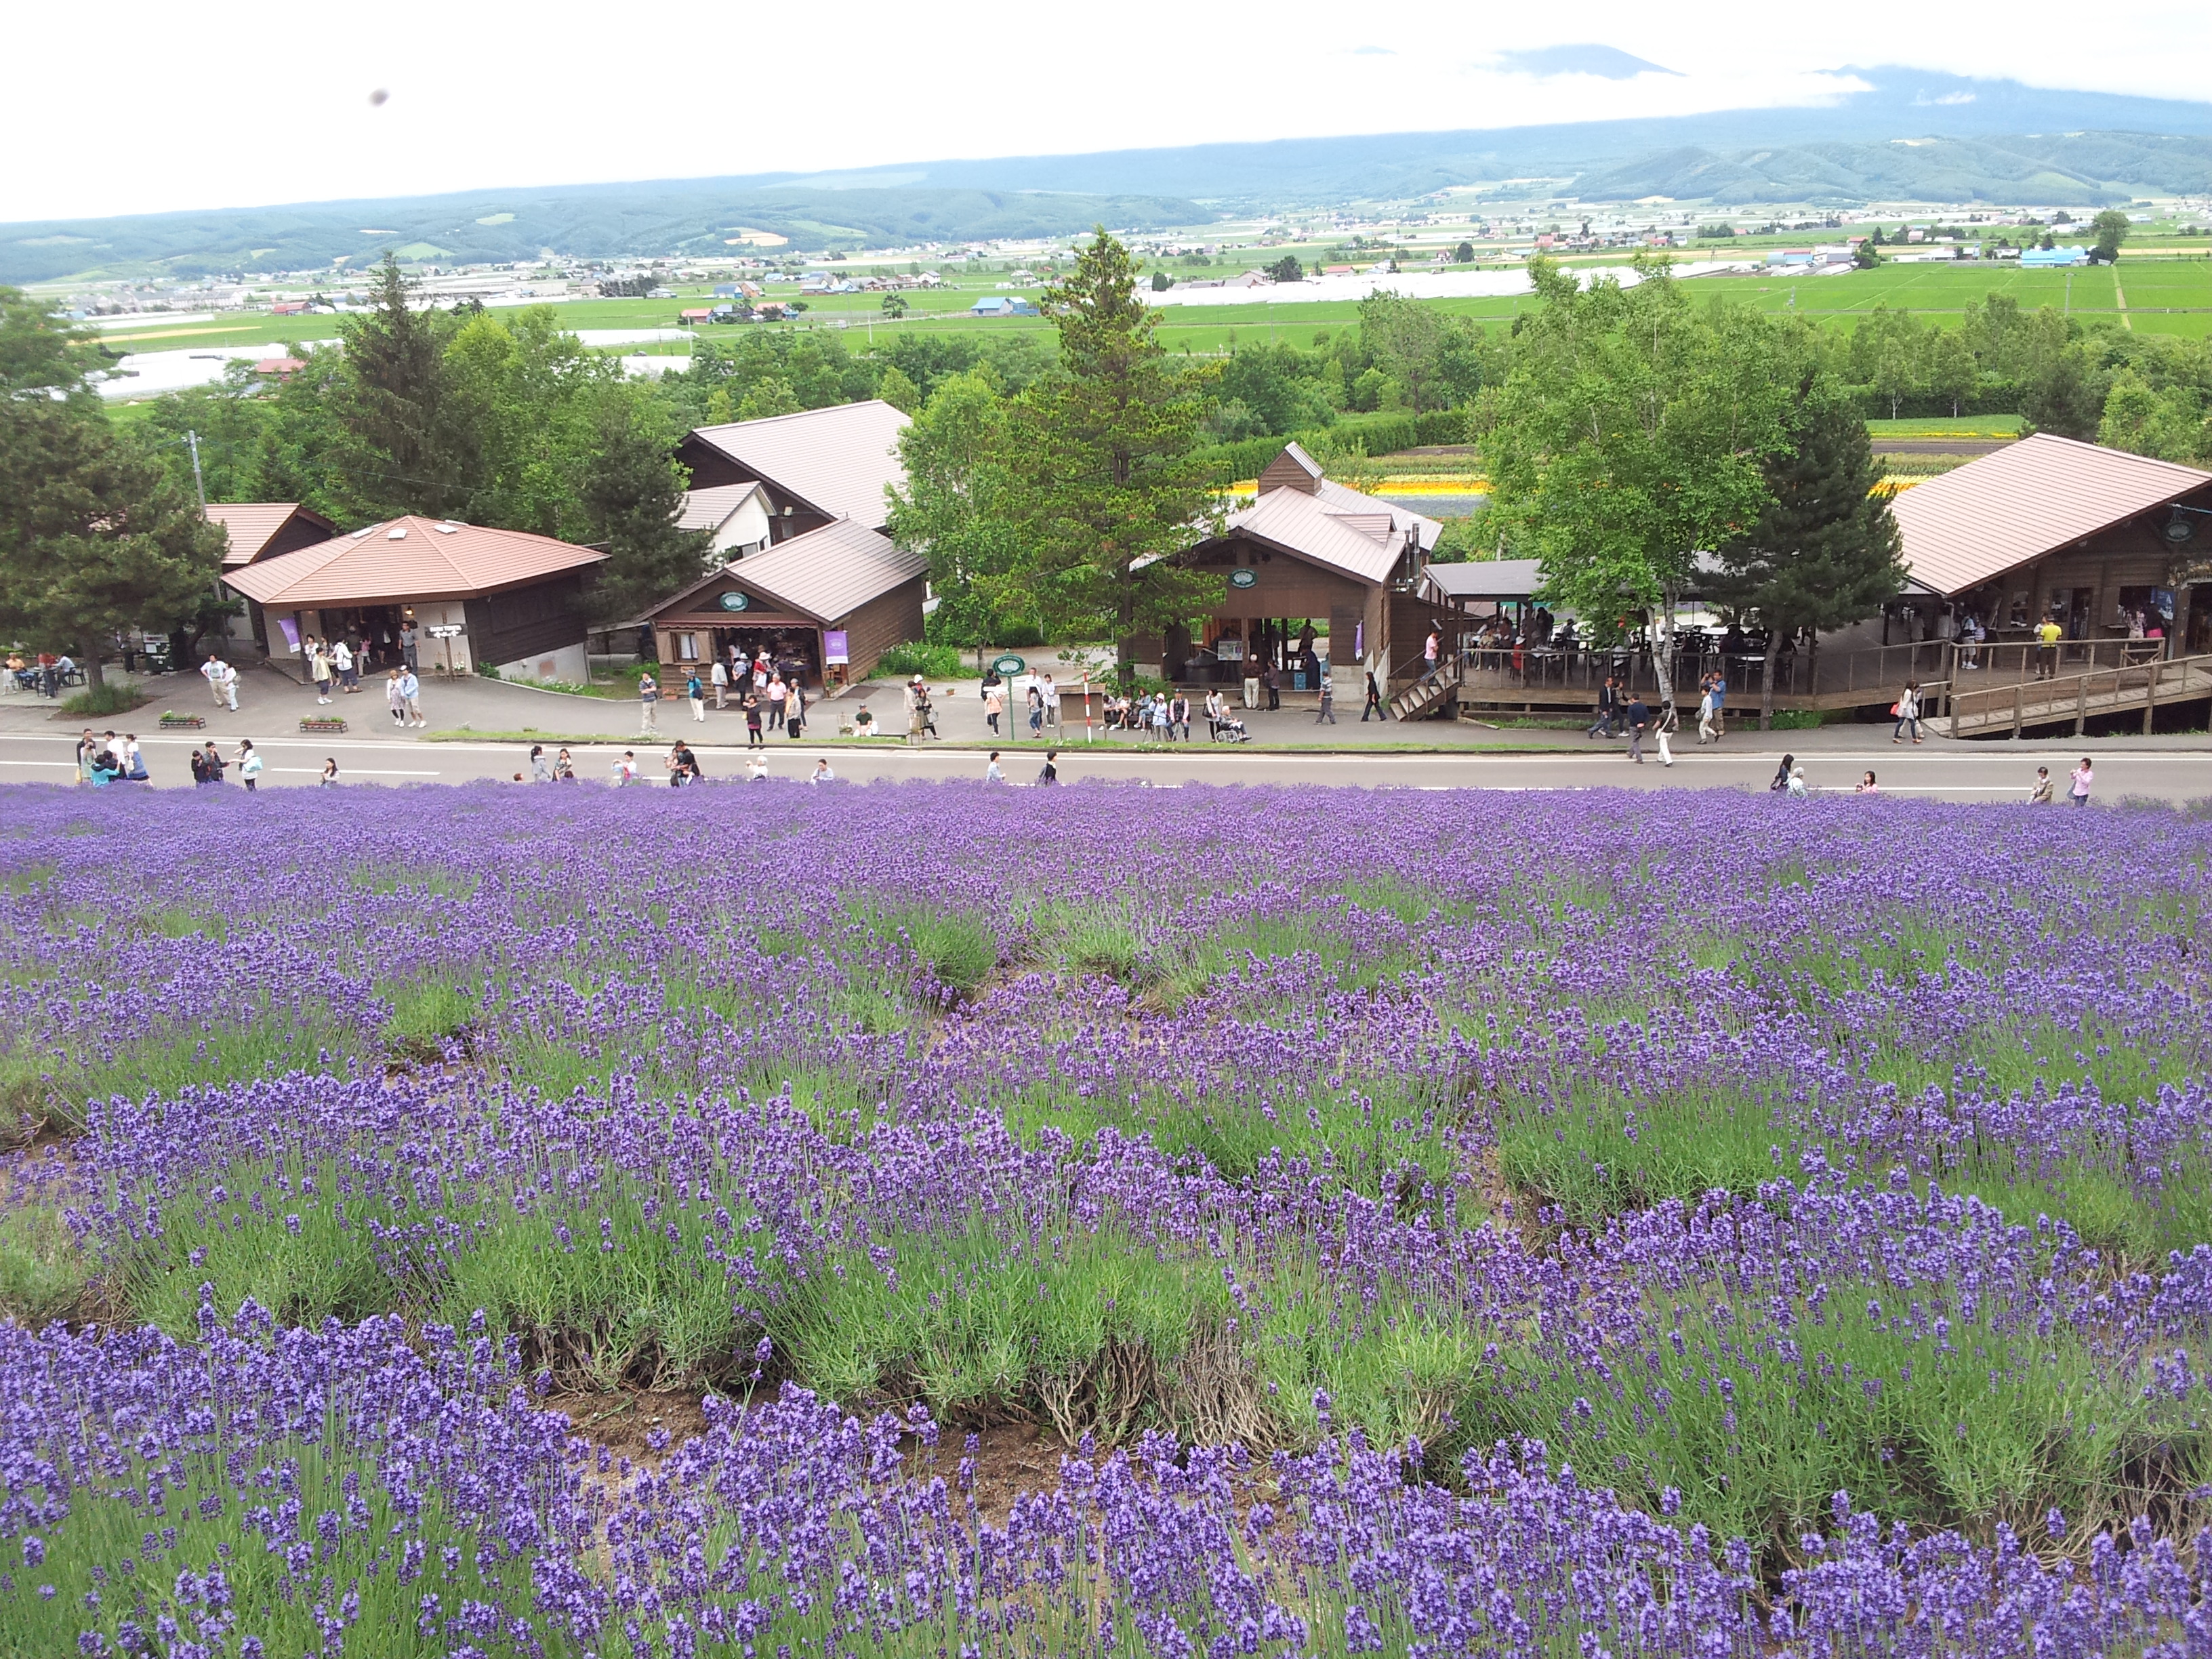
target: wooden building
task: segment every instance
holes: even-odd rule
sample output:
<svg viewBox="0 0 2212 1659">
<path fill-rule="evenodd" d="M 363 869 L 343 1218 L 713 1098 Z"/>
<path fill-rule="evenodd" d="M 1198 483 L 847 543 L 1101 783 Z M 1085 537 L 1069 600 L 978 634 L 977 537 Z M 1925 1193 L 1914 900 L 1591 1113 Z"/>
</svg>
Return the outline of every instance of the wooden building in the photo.
<svg viewBox="0 0 2212 1659">
<path fill-rule="evenodd" d="M 922 636 L 927 556 L 902 550 L 873 529 L 842 519 L 729 563 L 652 608 L 635 624 L 652 627 L 665 675 L 682 675 L 739 653 L 749 659 L 761 651 L 780 664 L 796 666 L 812 686 L 834 688 L 866 679 L 885 651 Z"/>
<path fill-rule="evenodd" d="M 2156 617 L 2172 655 L 2212 652 L 2212 472 L 2040 433 L 1904 491 L 1893 504 L 1913 587 L 1930 596 L 1923 605 L 1944 604 L 1977 617 L 1993 639 L 2023 639 L 2047 617 L 2057 620 L 2069 642 L 2124 640 L 2132 612 Z"/>
<path fill-rule="evenodd" d="M 207 503 L 203 509 L 207 520 L 223 528 L 227 539 L 223 562 L 224 573 L 331 539 L 338 532 L 336 523 L 298 502 Z M 247 599 L 244 616 L 231 618 L 225 632 L 233 639 L 254 641 L 265 652 L 269 651 L 266 617 L 258 603 Z"/>
<path fill-rule="evenodd" d="M 768 522 L 768 544 L 777 544 L 845 518 L 866 529 L 881 531 L 888 521 L 888 489 L 905 482 L 896 446 L 909 418 L 886 403 L 870 401 L 695 429 L 680 444 L 677 457 L 691 472 L 691 508 L 702 515 L 724 505 L 728 498 L 708 495 L 730 485 L 758 484 L 758 503 Z"/>
<path fill-rule="evenodd" d="M 1310 455 L 1292 441 L 1261 473 L 1254 504 L 1228 517 L 1222 532 L 1175 556 L 1180 563 L 1222 574 L 1225 596 L 1194 639 L 1172 636 L 1164 643 L 1164 669 L 1170 678 L 1223 684 L 1241 681 L 1261 662 L 1273 662 L 1289 689 L 1298 689 L 1304 650 L 1325 626 L 1329 642 L 1325 655 L 1338 673 L 1354 667 L 1376 673 L 1382 684 L 1415 670 L 1433 604 L 1412 590 L 1443 526 L 1437 521 L 1330 481 Z"/>
<path fill-rule="evenodd" d="M 261 607 L 269 622 L 270 660 L 298 662 L 304 639 L 352 639 L 373 667 L 397 663 L 403 629 L 417 630 L 417 664 L 424 672 L 472 672 L 488 665 L 505 678 L 583 683 L 588 679 L 583 586 L 588 573 L 607 555 L 541 536 L 410 516 L 373 526 L 225 573 L 225 583 Z"/>
</svg>

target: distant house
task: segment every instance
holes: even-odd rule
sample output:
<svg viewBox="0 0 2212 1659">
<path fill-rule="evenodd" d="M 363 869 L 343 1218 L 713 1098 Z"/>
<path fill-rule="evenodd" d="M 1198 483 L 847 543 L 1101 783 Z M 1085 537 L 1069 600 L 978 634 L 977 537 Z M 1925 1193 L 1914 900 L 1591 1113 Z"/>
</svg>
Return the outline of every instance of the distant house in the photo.
<svg viewBox="0 0 2212 1659">
<path fill-rule="evenodd" d="M 2088 264 L 2088 250 L 2080 246 L 2044 248 L 2030 248 L 2022 250 L 2019 256 L 2020 264 L 2024 267 L 2060 267 L 2082 265 Z"/>
<path fill-rule="evenodd" d="M 888 519 L 887 489 L 906 481 L 896 447 L 909 417 L 878 399 L 696 429 L 678 446 L 678 459 L 690 470 L 693 497 L 722 486 L 757 483 L 769 525 L 768 542 L 775 545 L 843 517 L 868 529 L 882 529 Z"/>
<path fill-rule="evenodd" d="M 305 368 L 307 364 L 302 360 L 287 356 L 258 360 L 254 365 L 256 374 L 286 379 Z"/>
<path fill-rule="evenodd" d="M 680 312 L 678 319 L 680 325 L 689 326 L 706 324 L 711 320 L 713 314 L 713 307 L 685 308 Z"/>
<path fill-rule="evenodd" d="M 271 306 L 272 314 L 279 316 L 294 315 L 306 313 L 309 307 L 309 301 L 277 301 Z"/>
<path fill-rule="evenodd" d="M 989 295 L 980 299 L 970 307 L 971 314 L 981 317 L 1036 316 L 1041 314 L 1034 301 L 1019 296 Z"/>
</svg>

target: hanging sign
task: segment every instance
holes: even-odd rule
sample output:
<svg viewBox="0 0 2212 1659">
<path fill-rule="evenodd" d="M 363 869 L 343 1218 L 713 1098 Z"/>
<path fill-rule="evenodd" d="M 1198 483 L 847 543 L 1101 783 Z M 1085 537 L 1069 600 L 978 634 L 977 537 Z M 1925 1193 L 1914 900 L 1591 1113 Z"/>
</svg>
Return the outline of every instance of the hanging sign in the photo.
<svg viewBox="0 0 2212 1659">
<path fill-rule="evenodd" d="M 823 653 L 825 665 L 845 665 L 849 662 L 848 649 L 848 635 L 847 631 L 831 629 L 823 632 Z"/>
<path fill-rule="evenodd" d="M 1257 584 L 1257 571 L 1249 568 L 1239 568 L 1231 572 L 1229 578 L 1229 586 L 1237 589 L 1250 589 Z"/>
<path fill-rule="evenodd" d="M 749 595 L 740 591 L 732 590 L 726 592 L 720 596 L 719 604 L 721 610 L 730 612 L 743 612 L 749 609 L 751 602 Z"/>
</svg>

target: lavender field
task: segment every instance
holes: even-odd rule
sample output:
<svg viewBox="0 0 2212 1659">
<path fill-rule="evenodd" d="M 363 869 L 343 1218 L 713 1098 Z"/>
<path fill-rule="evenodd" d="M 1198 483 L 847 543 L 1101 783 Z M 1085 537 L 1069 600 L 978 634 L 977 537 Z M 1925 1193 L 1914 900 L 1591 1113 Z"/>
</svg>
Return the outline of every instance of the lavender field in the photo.
<svg viewBox="0 0 2212 1659">
<path fill-rule="evenodd" d="M 693 1656 L 2212 1654 L 2212 816 L 1756 797 L 758 785 L 651 793 L 556 787 L 160 793 L 11 789 L 0 832 L 0 1090 L 9 1134 L 0 1242 L 0 1654 L 684 1658 Z M 1057 1486 L 986 1503 L 988 1437 L 1013 1422 L 1066 1449 Z M 583 1401 L 701 1398 L 703 1430 L 611 1446 Z"/>
</svg>

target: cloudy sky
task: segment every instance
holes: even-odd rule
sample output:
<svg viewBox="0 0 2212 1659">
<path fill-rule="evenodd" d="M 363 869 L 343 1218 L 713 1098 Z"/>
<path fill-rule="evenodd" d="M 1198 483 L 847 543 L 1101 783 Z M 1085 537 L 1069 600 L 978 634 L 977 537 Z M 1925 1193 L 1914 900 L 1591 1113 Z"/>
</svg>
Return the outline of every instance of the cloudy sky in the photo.
<svg viewBox="0 0 2212 1659">
<path fill-rule="evenodd" d="M 2202 98 L 2198 72 L 2212 58 L 2212 5 L 2106 0 L 2089 27 L 2078 8 L 2036 0 L 2007 8 L 1998 26 L 1984 8 L 1899 0 L 1804 8 L 1734 1 L 1672 8 L 1591 0 L 1572 8 L 1407 0 L 1386 6 L 1274 0 L 1269 4 L 925 7 L 854 0 L 831 6 L 632 8 L 554 0 L 527 8 L 451 0 L 304 7 L 115 0 L 93 12 L 47 3 L 12 18 L 7 95 L 0 100 L 0 221 L 242 205 L 515 185 L 844 167 L 906 161 L 1663 114 L 1821 100 L 1849 88 L 1837 65 L 1892 63 L 2045 86 Z M 1601 41 L 1620 56 L 1594 75 L 1546 49 Z"/>
</svg>

